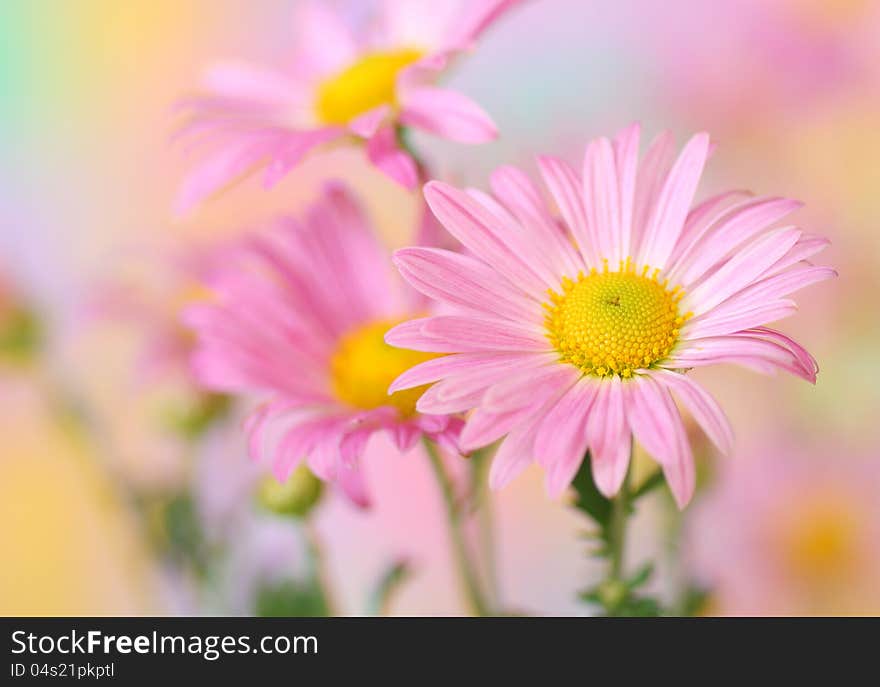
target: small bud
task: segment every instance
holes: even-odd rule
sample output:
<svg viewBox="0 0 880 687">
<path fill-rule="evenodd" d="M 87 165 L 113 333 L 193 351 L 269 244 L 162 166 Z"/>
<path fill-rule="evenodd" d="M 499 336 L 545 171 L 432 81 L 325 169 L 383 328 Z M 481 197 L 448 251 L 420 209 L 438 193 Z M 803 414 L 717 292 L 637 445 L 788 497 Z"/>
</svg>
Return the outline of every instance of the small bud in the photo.
<svg viewBox="0 0 880 687">
<path fill-rule="evenodd" d="M 0 302 L 0 358 L 8 362 L 17 363 L 25 362 L 37 353 L 41 344 L 42 334 L 40 322 L 33 311 L 18 305 Z"/>
<path fill-rule="evenodd" d="M 615 609 L 625 600 L 629 592 L 625 583 L 619 580 L 607 580 L 600 585 L 597 591 L 599 599 L 603 606 L 607 609 Z"/>
<path fill-rule="evenodd" d="M 283 484 L 273 477 L 268 477 L 260 484 L 257 494 L 257 501 L 264 508 L 274 513 L 301 518 L 306 516 L 319 501 L 323 491 L 323 484 L 309 469 L 306 465 L 300 465 Z"/>
</svg>

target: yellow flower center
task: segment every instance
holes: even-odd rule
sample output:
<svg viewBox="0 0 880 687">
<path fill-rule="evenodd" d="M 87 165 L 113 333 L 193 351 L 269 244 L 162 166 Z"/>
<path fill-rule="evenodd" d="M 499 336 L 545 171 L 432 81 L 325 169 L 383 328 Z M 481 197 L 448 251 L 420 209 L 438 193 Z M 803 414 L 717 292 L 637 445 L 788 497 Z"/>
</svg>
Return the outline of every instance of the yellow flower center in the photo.
<svg viewBox="0 0 880 687">
<path fill-rule="evenodd" d="M 365 325 L 342 337 L 331 360 L 330 367 L 333 394 L 342 402 L 359 409 L 371 409 L 389 405 L 396 407 L 403 417 L 409 417 L 416 413 L 415 403 L 429 385 L 399 391 L 389 396 L 388 387 L 402 373 L 415 365 L 438 356 L 434 354 L 393 347 L 384 342 L 384 335 L 397 322 L 389 321 L 380 321 Z"/>
<path fill-rule="evenodd" d="M 669 291 L 667 281 L 658 281 L 659 269 L 648 275 L 648 266 L 637 272 L 628 259 L 617 272 L 610 272 L 606 263 L 603 271 L 591 270 L 589 274 L 579 273 L 576 282 L 564 276 L 561 295 L 550 289 L 550 303 L 544 303 L 546 312 L 545 323 L 549 338 L 563 359 L 581 369 L 584 373 L 601 377 L 615 376 L 630 377 L 634 370 L 648 367 L 667 356 L 675 345 L 681 325 L 691 314 L 679 315 L 678 304 L 684 293 L 679 287 Z"/>
<path fill-rule="evenodd" d="M 789 522 L 788 526 L 782 534 L 782 550 L 791 571 L 796 577 L 817 581 L 821 580 L 832 581 L 841 577 L 854 568 L 856 562 L 858 546 L 858 526 L 856 514 L 842 504 L 816 504 L 809 512 L 801 512 Z"/>
<path fill-rule="evenodd" d="M 325 124 L 344 124 L 367 111 L 383 104 L 396 105 L 396 77 L 401 70 L 421 58 L 422 52 L 412 49 L 372 53 L 362 58 L 338 74 L 321 84 L 318 90 L 315 106 L 318 118 Z"/>
</svg>

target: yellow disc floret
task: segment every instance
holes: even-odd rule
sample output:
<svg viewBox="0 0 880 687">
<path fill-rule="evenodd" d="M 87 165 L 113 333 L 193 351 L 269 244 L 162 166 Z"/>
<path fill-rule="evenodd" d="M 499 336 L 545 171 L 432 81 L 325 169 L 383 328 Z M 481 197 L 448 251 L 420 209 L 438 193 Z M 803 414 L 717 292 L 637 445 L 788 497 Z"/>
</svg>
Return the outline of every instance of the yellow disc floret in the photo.
<svg viewBox="0 0 880 687">
<path fill-rule="evenodd" d="M 330 370 L 332 390 L 337 399 L 346 404 L 361 409 L 371 409 L 389 405 L 397 408 L 402 417 L 409 417 L 416 413 L 415 403 L 429 385 L 399 391 L 389 396 L 388 389 L 392 382 L 402 373 L 415 365 L 438 356 L 435 354 L 396 348 L 385 343 L 384 335 L 397 322 L 391 321 L 378 321 L 363 326 L 342 337 L 330 362 Z"/>
<path fill-rule="evenodd" d="M 316 113 L 320 121 L 326 124 L 345 124 L 360 115 L 375 107 L 386 104 L 396 106 L 396 81 L 398 73 L 404 68 L 418 60 L 423 55 L 420 51 L 412 49 L 373 53 L 364 57 L 319 86 L 315 105 Z"/>
<path fill-rule="evenodd" d="M 691 313 L 680 315 L 677 306 L 684 293 L 679 288 L 669 289 L 667 281 L 658 280 L 659 269 L 649 272 L 648 266 L 636 271 L 631 261 L 627 260 L 618 271 L 609 271 L 606 263 L 603 271 L 591 270 L 589 274 L 580 273 L 575 281 L 564 276 L 561 294 L 550 290 L 550 303 L 545 303 L 546 315 L 545 322 L 549 338 L 564 360 L 580 368 L 584 373 L 601 377 L 615 376 L 630 377 L 634 370 L 648 367 L 669 355 L 677 340 L 681 326 Z"/>
</svg>

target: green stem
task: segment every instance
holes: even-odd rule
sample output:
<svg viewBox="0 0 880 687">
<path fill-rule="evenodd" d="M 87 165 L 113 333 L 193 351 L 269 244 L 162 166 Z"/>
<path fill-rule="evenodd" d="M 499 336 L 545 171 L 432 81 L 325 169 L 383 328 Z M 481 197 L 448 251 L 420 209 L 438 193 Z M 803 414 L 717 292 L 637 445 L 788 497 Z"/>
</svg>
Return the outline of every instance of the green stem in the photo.
<svg viewBox="0 0 880 687">
<path fill-rule="evenodd" d="M 326 615 L 331 617 L 337 615 L 335 599 L 328 577 L 325 561 L 324 550 L 320 537 L 313 523 L 308 518 L 303 524 L 302 530 L 305 537 L 309 556 L 309 574 L 318 584 L 323 598 Z"/>
<path fill-rule="evenodd" d="M 609 581 L 619 581 L 623 579 L 624 558 L 627 520 L 629 514 L 631 494 L 630 493 L 631 472 L 628 468 L 619 492 L 612 501 L 610 554 Z"/>
<path fill-rule="evenodd" d="M 471 470 L 472 486 L 475 496 L 475 507 L 478 511 L 477 515 L 479 527 L 480 551 L 485 571 L 485 579 L 489 601 L 493 607 L 498 608 L 500 599 L 494 539 L 494 520 L 491 506 L 487 480 L 488 470 L 493 452 L 491 448 L 485 448 L 474 452 L 471 456 Z"/>
<path fill-rule="evenodd" d="M 474 614 L 480 616 L 490 615 L 490 610 L 482 590 L 477 572 L 472 562 L 463 530 L 461 512 L 456 499 L 452 482 L 447 473 L 442 459 L 436 446 L 429 440 L 425 439 L 424 444 L 432 467 L 441 490 L 446 509 L 447 516 L 454 557 L 459 576 L 469 605 Z"/>
</svg>

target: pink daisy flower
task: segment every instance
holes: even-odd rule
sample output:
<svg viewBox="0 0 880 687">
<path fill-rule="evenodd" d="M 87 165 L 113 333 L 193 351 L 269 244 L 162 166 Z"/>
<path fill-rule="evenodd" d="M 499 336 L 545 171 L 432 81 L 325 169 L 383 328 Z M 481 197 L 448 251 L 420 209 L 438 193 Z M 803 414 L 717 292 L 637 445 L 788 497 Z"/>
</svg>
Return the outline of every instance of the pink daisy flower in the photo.
<svg viewBox="0 0 880 687">
<path fill-rule="evenodd" d="M 668 132 L 660 135 L 639 164 L 639 126 L 633 125 L 611 140 L 600 138 L 587 146 L 582 176 L 560 159 L 540 156 L 537 163 L 561 218 L 553 216 L 537 187 L 518 168 L 500 168 L 491 177 L 493 196 L 477 191 L 466 192 L 436 181 L 427 184 L 424 196 L 442 224 L 472 253 L 468 256 L 429 247 L 398 250 L 394 259 L 404 277 L 421 292 L 448 305 L 450 313 L 406 322 L 389 331 L 385 341 L 405 348 L 449 354 L 406 371 L 389 389 L 394 393 L 434 383 L 415 405 L 423 413 L 455 413 L 473 409 L 459 440 L 466 452 L 505 437 L 491 466 L 490 486 L 500 488 L 535 459 L 547 470 L 547 491 L 556 496 L 570 484 L 588 448 L 597 487 L 609 497 L 618 491 L 628 468 L 632 436 L 659 462 L 679 506 L 685 506 L 694 490 L 694 464 L 674 395 L 724 453 L 731 449 L 732 431 L 718 403 L 685 372 L 691 368 L 733 362 L 766 374 L 782 369 L 814 383 L 818 366 L 806 350 L 782 333 L 763 325 L 794 313 L 796 304 L 786 297 L 795 290 L 835 274 L 830 268 L 813 266 L 805 260 L 828 243 L 795 227 L 771 228 L 800 205 L 795 201 L 729 192 L 690 208 L 711 145 L 705 133 L 693 137 L 673 164 L 673 141 Z"/>
<path fill-rule="evenodd" d="M 253 235 L 228 254 L 226 267 L 213 272 L 207 284 L 215 295 L 213 302 L 196 305 L 184 312 L 184 320 L 198 336 L 192 365 L 196 378 L 209 389 L 231 393 L 252 392 L 268 395 L 268 400 L 246 421 L 250 454 L 257 460 L 270 455 L 274 474 L 283 482 L 304 458 L 312 471 L 323 480 L 336 481 L 357 504 L 367 505 L 367 496 L 357 462 L 373 432 L 388 431 L 401 451 L 409 450 L 422 435 L 452 450 L 462 421 L 442 413 L 417 413 L 414 403 L 423 390 L 417 387 L 388 396 L 387 387 L 402 371 L 435 356 L 391 347 L 384 342 L 384 333 L 394 324 L 426 310 L 426 302 L 399 279 L 386 252 L 373 235 L 369 223 L 348 192 L 339 185 L 329 185 L 303 219 L 282 218 L 266 233 Z"/>
<path fill-rule="evenodd" d="M 808 446 L 777 439 L 755 453 L 740 451 L 737 459 L 720 465 L 716 482 L 696 503 L 686 530 L 686 559 L 692 572 L 710 590 L 709 613 L 730 615 L 875 615 L 880 612 L 880 506 L 876 496 L 876 486 L 880 481 L 877 445 L 850 449 L 843 436 Z"/>
<path fill-rule="evenodd" d="M 337 13 L 313 2 L 306 3 L 297 16 L 298 46 L 291 67 L 284 72 L 238 63 L 218 64 L 205 75 L 202 93 L 182 104 L 189 117 L 177 134 L 210 151 L 185 180 L 177 204 L 181 213 L 243 175 L 264 167 L 264 184 L 270 188 L 290 171 L 311 149 L 340 141 L 364 141 L 370 162 L 400 184 L 413 189 L 419 177 L 414 159 L 398 145 L 398 127 L 414 127 L 448 139 L 468 143 L 483 143 L 498 135 L 493 122 L 481 108 L 463 94 L 434 86 L 434 82 L 459 54 L 471 48 L 482 32 L 517 0 L 445 1 L 428 3 L 387 0 L 378 21 L 356 35 Z"/>
</svg>

